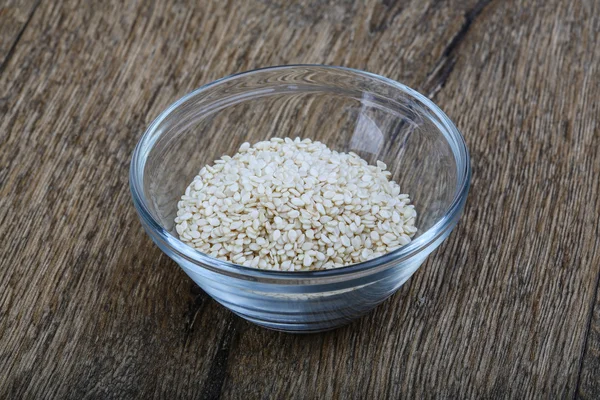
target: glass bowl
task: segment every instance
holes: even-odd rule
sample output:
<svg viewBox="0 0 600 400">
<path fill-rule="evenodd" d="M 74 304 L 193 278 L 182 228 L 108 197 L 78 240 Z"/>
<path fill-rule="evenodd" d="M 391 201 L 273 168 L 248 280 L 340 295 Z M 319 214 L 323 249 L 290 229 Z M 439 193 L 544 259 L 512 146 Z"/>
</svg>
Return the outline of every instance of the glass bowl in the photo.
<svg viewBox="0 0 600 400">
<path fill-rule="evenodd" d="M 130 184 L 134 204 L 143 226 L 154 242 L 214 299 L 241 317 L 267 328 L 291 332 L 315 332 L 338 327 L 366 313 L 394 293 L 417 269 L 429 254 L 445 240 L 461 216 L 470 183 L 470 165 L 468 152 L 461 134 L 444 113 L 426 97 L 399 83 L 370 73 L 346 68 L 314 65 L 295 65 L 266 68 L 234 75 L 203 86 L 175 102 L 150 125 L 135 149 L 131 163 Z M 385 162 L 403 193 L 408 193 L 416 209 L 418 231 L 411 243 L 378 258 L 337 269 L 307 272 L 290 272 L 259 270 L 215 259 L 190 247 L 179 240 L 174 225 L 178 201 L 199 170 L 225 154 L 233 155 L 243 142 L 254 143 L 274 137 L 298 137 L 321 141 L 334 150 L 345 152 L 353 151 L 373 165 L 378 159 Z"/>
</svg>

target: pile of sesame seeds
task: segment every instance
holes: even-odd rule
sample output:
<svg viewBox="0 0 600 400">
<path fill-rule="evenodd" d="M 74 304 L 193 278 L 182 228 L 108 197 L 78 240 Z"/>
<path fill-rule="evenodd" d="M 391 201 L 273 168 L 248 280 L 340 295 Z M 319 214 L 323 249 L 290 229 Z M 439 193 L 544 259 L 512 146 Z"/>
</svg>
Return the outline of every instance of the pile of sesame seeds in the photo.
<svg viewBox="0 0 600 400">
<path fill-rule="evenodd" d="M 216 258 L 255 268 L 286 271 L 331 269 L 373 259 L 409 243 L 417 230 L 415 226 L 416 213 L 408 195 L 401 193 L 397 183 L 389 179 L 391 174 L 384 163 L 377 161 L 377 166 L 370 165 L 356 154 L 333 151 L 322 143 L 308 139 L 273 138 L 253 145 L 245 142 L 233 157 L 224 156 L 213 165 L 203 167 L 186 190 L 179 203 L 175 220 L 177 233 L 182 241 L 204 253 Z"/>
</svg>

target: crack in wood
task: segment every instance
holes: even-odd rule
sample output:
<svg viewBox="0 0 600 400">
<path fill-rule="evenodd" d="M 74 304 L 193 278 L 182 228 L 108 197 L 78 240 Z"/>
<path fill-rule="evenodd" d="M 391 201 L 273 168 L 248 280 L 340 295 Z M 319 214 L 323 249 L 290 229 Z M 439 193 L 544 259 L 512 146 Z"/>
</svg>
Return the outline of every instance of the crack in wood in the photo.
<svg viewBox="0 0 600 400">
<path fill-rule="evenodd" d="M 455 36 L 451 40 L 447 47 L 444 50 L 442 54 L 443 57 L 449 57 L 463 40 L 470 29 L 475 20 L 479 17 L 482 12 L 493 0 L 480 0 L 475 6 L 464 15 L 465 19 L 463 24 Z"/>
<path fill-rule="evenodd" d="M 42 0 L 37 0 L 34 4 L 28 16 L 26 21 L 21 29 L 17 35 L 14 41 L 10 47 L 6 55 L 0 64 L 0 76 L 4 71 L 7 64 L 8 64 L 14 53 L 17 45 L 22 37 L 22 36 L 29 24 L 33 16 L 41 1 Z"/>
<path fill-rule="evenodd" d="M 573 400 L 581 396 L 580 391 L 583 370 L 586 357 L 588 349 L 588 343 L 591 332 L 593 319 L 594 317 L 594 312 L 600 288 L 600 270 L 597 277 L 593 295 L 586 326 L 580 360 L 579 361 L 579 365 L 575 390 L 573 394 Z"/>
<path fill-rule="evenodd" d="M 187 342 L 189 337 L 193 331 L 194 324 L 200 311 L 202 310 L 208 299 L 208 295 L 200 289 L 197 285 L 193 284 L 191 291 L 194 295 L 193 301 L 190 301 L 188 305 L 188 309 L 185 315 L 186 323 L 184 328 L 185 332 L 185 342 Z M 194 293 L 196 288 L 201 293 Z"/>
<path fill-rule="evenodd" d="M 404 9 L 398 1 L 394 0 L 385 0 L 381 3 L 378 3 L 374 8 L 369 23 L 369 33 L 374 34 L 379 33 L 388 28 L 390 24 L 397 16 L 401 14 Z"/>
<path fill-rule="evenodd" d="M 480 0 L 475 6 L 464 14 L 464 21 L 457 33 L 452 38 L 449 43 L 442 52 L 442 56 L 431 72 L 427 76 L 423 86 L 428 97 L 434 97 L 445 85 L 456 64 L 456 57 L 455 53 L 457 48 L 464 40 L 467 34 L 475 21 L 486 7 L 491 4 L 492 0 Z"/>
<path fill-rule="evenodd" d="M 228 317 L 227 326 L 224 332 L 217 351 L 211 363 L 208 375 L 202 390 L 201 398 L 207 400 L 220 399 L 222 388 L 225 381 L 231 348 L 234 347 L 239 335 L 239 320 L 232 313 L 228 312 Z"/>
</svg>

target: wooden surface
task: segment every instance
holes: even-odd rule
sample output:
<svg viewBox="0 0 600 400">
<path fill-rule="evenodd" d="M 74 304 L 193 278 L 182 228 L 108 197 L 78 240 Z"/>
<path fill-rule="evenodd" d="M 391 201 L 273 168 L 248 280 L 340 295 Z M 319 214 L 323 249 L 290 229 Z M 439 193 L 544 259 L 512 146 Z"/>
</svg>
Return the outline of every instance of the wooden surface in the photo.
<svg viewBox="0 0 600 400">
<path fill-rule="evenodd" d="M 378 398 L 600 398 L 600 177 L 600 2 L 541 0 L 389 1 L 282 1 L 111 1 L 0 1 L 0 261 L 0 398 L 8 398 Z M 132 206 L 127 185 L 130 154 L 148 123 L 170 103 L 193 88 L 228 74 L 262 66 L 293 63 L 324 63 L 364 69 L 403 82 L 430 96 L 459 125 L 472 155 L 473 181 L 464 216 L 456 230 L 399 292 L 367 316 L 346 327 L 323 334 L 296 336 L 263 330 L 236 317 L 206 296 L 145 236 Z"/>
</svg>

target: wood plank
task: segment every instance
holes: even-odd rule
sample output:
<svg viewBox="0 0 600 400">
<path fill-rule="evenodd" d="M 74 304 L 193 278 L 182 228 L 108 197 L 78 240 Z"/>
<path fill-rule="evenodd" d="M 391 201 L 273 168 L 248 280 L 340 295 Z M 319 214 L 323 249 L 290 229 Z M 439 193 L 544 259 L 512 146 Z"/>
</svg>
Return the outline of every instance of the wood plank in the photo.
<svg viewBox="0 0 600 400">
<path fill-rule="evenodd" d="M 3 71 L 4 67 L 32 16 L 39 2 L 36 0 L 3 0 L 0 4 L 0 73 Z"/>
<path fill-rule="evenodd" d="M 4 255 L 0 261 L 0 392 L 14 398 L 151 397 L 365 397 L 562 397 L 575 395 L 600 262 L 595 216 L 600 215 L 598 133 L 599 4 L 591 0 L 566 5 L 559 1 L 459 2 L 324 2 L 307 0 L 290 7 L 285 1 L 193 2 L 48 2 L 41 2 L 0 77 L 0 111 L 0 233 Z M 191 89 L 225 75 L 261 66 L 294 63 L 328 63 L 370 70 L 428 92 L 463 130 L 472 154 L 475 177 L 464 218 L 450 238 L 397 294 L 365 318 L 347 327 L 320 335 L 296 336 L 262 330 L 232 315 L 201 292 L 144 234 L 130 203 L 127 178 L 131 151 L 148 123 L 168 104 Z M 578 393 L 592 398 L 600 396 L 594 380 L 597 340 L 590 334 Z"/>
<path fill-rule="evenodd" d="M 436 99 L 452 115 L 468 137 L 474 175 L 470 204 L 490 204 L 476 210 L 471 221 L 481 227 L 468 235 L 476 239 L 466 254 L 470 262 L 479 260 L 479 273 L 471 276 L 480 288 L 471 287 L 464 295 L 474 300 L 473 306 L 485 311 L 487 317 L 475 319 L 470 331 L 486 338 L 469 344 L 462 357 L 474 359 L 478 353 L 486 356 L 478 365 L 475 386 L 486 382 L 499 395 L 506 392 L 520 398 L 519 390 L 528 397 L 572 397 L 576 391 L 578 370 L 600 265 L 600 252 L 596 222 L 600 209 L 599 188 L 600 154 L 597 150 L 599 128 L 597 99 L 600 95 L 600 83 L 592 78 L 600 73 L 599 23 L 597 2 L 582 2 L 574 7 L 562 7 L 561 2 L 527 3 L 491 3 L 487 30 L 494 39 L 483 44 L 476 38 L 463 51 L 465 63 L 457 63 L 447 84 Z M 501 293 L 490 293 L 489 281 L 497 282 L 493 285 Z M 460 92 L 468 94 L 459 102 L 453 97 Z M 596 391 L 591 398 L 600 396 Z"/>
</svg>

